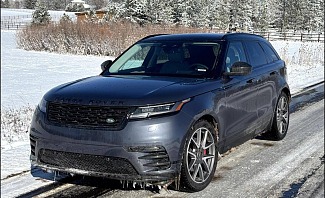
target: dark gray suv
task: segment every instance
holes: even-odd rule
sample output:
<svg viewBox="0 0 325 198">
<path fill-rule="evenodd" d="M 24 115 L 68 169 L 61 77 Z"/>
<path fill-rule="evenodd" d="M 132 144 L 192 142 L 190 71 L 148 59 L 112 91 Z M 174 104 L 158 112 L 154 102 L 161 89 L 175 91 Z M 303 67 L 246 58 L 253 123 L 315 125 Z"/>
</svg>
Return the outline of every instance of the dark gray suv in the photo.
<svg viewBox="0 0 325 198">
<path fill-rule="evenodd" d="M 113 61 L 105 61 L 102 65 L 103 72 L 98 76 L 89 77 L 58 86 L 45 94 L 35 112 L 30 130 L 31 154 L 32 164 L 43 169 L 92 176 L 106 177 L 119 180 L 158 185 L 174 183 L 189 191 L 198 191 L 204 189 L 213 178 L 219 154 L 260 134 L 266 134 L 276 140 L 282 140 L 288 131 L 290 92 L 286 79 L 286 66 L 268 41 L 257 35 L 241 33 L 228 33 L 226 34 L 199 34 L 153 35 L 140 40 Z"/>
</svg>

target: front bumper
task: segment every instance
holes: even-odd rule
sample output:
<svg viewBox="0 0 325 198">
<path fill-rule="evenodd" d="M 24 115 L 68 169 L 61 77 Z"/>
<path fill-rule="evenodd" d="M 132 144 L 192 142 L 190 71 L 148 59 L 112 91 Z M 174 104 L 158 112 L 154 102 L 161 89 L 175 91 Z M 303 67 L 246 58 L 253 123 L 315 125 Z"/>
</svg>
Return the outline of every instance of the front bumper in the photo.
<svg viewBox="0 0 325 198">
<path fill-rule="evenodd" d="M 179 175 L 182 157 L 183 145 L 185 141 L 186 135 L 192 121 L 191 117 L 181 112 L 177 114 L 158 118 L 133 121 L 129 121 L 125 127 L 119 131 L 113 131 L 93 129 L 64 127 L 50 124 L 46 118 L 45 114 L 37 108 L 34 115 L 30 131 L 31 150 L 31 154 L 30 158 L 33 165 L 46 170 L 51 170 L 84 175 L 104 177 L 121 180 L 128 180 L 153 183 L 161 181 L 167 181 L 175 178 Z"/>
</svg>

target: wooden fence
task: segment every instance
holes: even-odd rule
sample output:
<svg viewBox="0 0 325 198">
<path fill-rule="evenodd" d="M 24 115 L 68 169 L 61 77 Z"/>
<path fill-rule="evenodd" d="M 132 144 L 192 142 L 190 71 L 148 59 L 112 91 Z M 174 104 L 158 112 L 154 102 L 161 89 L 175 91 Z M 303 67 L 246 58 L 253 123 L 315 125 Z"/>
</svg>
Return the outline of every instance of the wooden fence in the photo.
<svg viewBox="0 0 325 198">
<path fill-rule="evenodd" d="M 32 17 L 31 13 L 30 15 L 25 15 L 11 16 L 1 16 L 1 21 L 8 21 L 17 20 L 21 19 L 32 18 Z"/>
<path fill-rule="evenodd" d="M 4 29 L 9 30 L 16 30 L 21 29 L 27 26 L 30 22 L 23 22 L 19 21 L 21 22 L 7 21 L 1 21 L 1 29 L 4 30 Z"/>
<path fill-rule="evenodd" d="M 250 33 L 252 33 L 260 35 L 264 37 L 268 40 L 281 40 L 300 41 L 307 41 L 320 42 L 324 42 L 324 32 L 314 33 L 303 32 L 299 33 L 289 32 L 262 32 L 254 31 Z"/>
</svg>

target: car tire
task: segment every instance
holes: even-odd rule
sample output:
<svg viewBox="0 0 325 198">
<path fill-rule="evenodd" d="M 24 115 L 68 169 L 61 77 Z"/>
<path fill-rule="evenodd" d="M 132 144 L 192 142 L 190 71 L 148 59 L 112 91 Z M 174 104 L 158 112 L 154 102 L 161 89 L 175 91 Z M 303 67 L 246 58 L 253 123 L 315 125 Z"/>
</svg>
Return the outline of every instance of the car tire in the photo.
<svg viewBox="0 0 325 198">
<path fill-rule="evenodd" d="M 181 173 L 181 177 L 182 187 L 184 187 L 186 191 L 195 192 L 200 191 L 207 187 L 211 181 L 214 176 L 215 171 L 217 164 L 218 157 L 217 140 L 217 132 L 214 126 L 208 122 L 204 120 L 200 120 L 191 128 L 188 134 L 184 150 L 182 164 Z"/>
<path fill-rule="evenodd" d="M 268 134 L 269 135 L 275 140 L 277 141 L 281 140 L 286 136 L 289 125 L 289 99 L 287 95 L 283 92 L 282 92 L 279 97 L 277 102 L 272 121 L 272 125 L 271 130 Z"/>
</svg>

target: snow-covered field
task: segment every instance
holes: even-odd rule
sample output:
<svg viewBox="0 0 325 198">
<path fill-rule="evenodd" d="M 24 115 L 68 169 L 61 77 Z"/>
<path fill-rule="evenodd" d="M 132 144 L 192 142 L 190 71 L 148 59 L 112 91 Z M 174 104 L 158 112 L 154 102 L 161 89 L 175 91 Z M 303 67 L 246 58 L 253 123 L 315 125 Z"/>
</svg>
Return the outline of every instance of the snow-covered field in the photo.
<svg viewBox="0 0 325 198">
<path fill-rule="evenodd" d="M 12 19 L 14 16 L 16 21 L 19 17 L 24 17 L 26 21 L 31 20 L 32 13 L 36 10 L 28 9 L 15 9 L 1 8 L 1 19 L 4 20 Z M 76 16 L 74 12 L 56 11 L 49 10 L 49 13 L 53 21 L 58 21 L 64 13 L 68 15 L 73 20 L 77 19 L 76 18 Z"/>
</svg>

